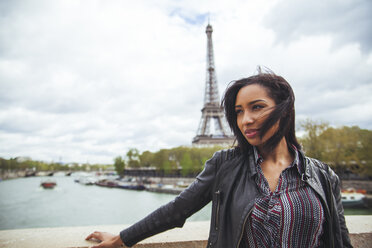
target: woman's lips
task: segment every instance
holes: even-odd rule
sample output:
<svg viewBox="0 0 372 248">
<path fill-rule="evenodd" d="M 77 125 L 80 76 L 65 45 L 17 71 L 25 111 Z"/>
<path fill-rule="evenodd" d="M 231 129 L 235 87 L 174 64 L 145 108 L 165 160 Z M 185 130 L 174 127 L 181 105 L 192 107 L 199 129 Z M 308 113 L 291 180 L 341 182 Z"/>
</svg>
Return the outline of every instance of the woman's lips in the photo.
<svg viewBox="0 0 372 248">
<path fill-rule="evenodd" d="M 244 132 L 247 138 L 253 138 L 258 134 L 259 130 L 257 129 L 246 129 L 248 130 L 244 130 L 246 131 Z"/>
</svg>

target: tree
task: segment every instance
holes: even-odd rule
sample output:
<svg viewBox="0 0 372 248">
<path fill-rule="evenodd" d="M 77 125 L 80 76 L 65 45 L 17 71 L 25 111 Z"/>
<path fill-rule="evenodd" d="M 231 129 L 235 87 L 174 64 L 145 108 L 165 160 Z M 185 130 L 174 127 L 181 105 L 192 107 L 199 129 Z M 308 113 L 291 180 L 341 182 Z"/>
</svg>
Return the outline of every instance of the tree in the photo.
<svg viewBox="0 0 372 248">
<path fill-rule="evenodd" d="M 166 160 L 162 165 L 162 170 L 163 170 L 165 175 L 167 175 L 171 174 L 172 170 L 172 166 L 173 167 L 170 161 L 168 160 Z"/>
<path fill-rule="evenodd" d="M 358 148 L 359 148 L 357 152 L 358 156 L 359 157 L 361 162 L 360 162 L 363 167 L 363 171 L 362 173 L 369 176 L 372 176 L 372 132 L 371 130 L 361 129 L 359 132 L 359 139 Z"/>
<path fill-rule="evenodd" d="M 160 150 L 154 154 L 153 159 L 153 165 L 159 170 L 163 170 L 164 172 L 164 166 L 166 161 L 168 161 L 169 155 L 168 157 L 168 153 L 166 149 L 162 149 Z"/>
<path fill-rule="evenodd" d="M 350 127 L 345 126 L 336 128 L 327 126 L 329 124 L 322 122 L 318 123 L 310 120 L 307 120 L 300 125 L 306 130 L 306 135 L 299 139 L 307 156 L 316 158 L 329 164 L 336 172 L 336 173 L 341 175 L 348 172 L 361 175 L 372 176 L 372 131 L 363 129 L 356 126 Z"/>
<path fill-rule="evenodd" d="M 139 155 L 139 162 L 141 167 L 148 167 L 152 166 L 154 154 L 149 151 L 144 151 L 143 153 Z"/>
<path fill-rule="evenodd" d="M 122 159 L 123 158 L 119 156 L 114 159 L 114 166 L 116 171 L 120 176 L 124 175 L 125 163 L 126 162 Z"/>
<path fill-rule="evenodd" d="M 302 145 L 304 150 L 308 156 L 322 160 L 322 156 L 324 151 L 324 145 L 319 137 L 322 132 L 328 128 L 328 123 L 324 122 L 317 122 L 310 120 L 312 119 L 308 119 L 300 123 L 300 125 L 304 130 L 306 133 L 303 138 L 298 139 Z"/>
<path fill-rule="evenodd" d="M 329 128 L 320 135 L 320 138 L 325 145 L 325 149 L 324 160 L 332 164 L 335 170 L 341 174 L 347 171 L 350 171 L 356 174 L 360 174 L 371 175 L 371 166 L 372 158 L 371 154 L 372 144 L 371 146 L 372 138 L 372 131 L 367 130 L 363 130 L 356 126 L 350 127 L 343 126 L 339 128 Z"/>
<path fill-rule="evenodd" d="M 186 176 L 190 174 L 193 170 L 193 162 L 191 158 L 189 153 L 187 152 L 185 153 L 184 153 L 182 158 L 180 162 L 181 168 L 182 166 L 181 172 L 182 176 Z"/>
<path fill-rule="evenodd" d="M 134 148 L 132 148 L 127 152 L 126 156 L 128 161 L 128 166 L 131 168 L 135 168 L 140 167 L 140 162 L 139 153 L 138 149 Z"/>
</svg>

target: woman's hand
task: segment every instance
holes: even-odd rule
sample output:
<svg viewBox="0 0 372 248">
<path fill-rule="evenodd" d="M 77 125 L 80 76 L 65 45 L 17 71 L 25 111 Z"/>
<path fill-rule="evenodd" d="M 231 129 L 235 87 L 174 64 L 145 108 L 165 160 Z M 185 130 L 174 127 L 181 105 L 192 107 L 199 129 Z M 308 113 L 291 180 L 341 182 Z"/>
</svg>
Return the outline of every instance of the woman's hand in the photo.
<svg viewBox="0 0 372 248">
<path fill-rule="evenodd" d="M 86 237 L 86 240 L 89 240 L 94 239 L 100 241 L 100 242 L 98 245 L 90 247 L 93 248 L 109 248 L 126 247 L 122 241 L 119 235 L 114 235 L 110 233 L 104 232 L 99 232 L 97 231 L 91 234 Z"/>
</svg>

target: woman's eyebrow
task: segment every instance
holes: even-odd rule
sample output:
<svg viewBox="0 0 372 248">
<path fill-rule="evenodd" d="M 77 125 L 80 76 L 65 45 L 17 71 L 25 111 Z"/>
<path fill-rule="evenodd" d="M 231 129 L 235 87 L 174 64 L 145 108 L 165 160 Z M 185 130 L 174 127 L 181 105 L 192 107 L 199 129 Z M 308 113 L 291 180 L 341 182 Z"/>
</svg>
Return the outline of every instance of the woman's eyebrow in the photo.
<svg viewBox="0 0 372 248">
<path fill-rule="evenodd" d="M 249 105 L 252 105 L 253 104 L 261 101 L 266 102 L 266 100 L 262 99 L 259 99 L 249 102 Z"/>
<path fill-rule="evenodd" d="M 266 100 L 262 99 L 259 99 L 252 101 L 247 104 L 250 105 L 254 104 L 258 102 L 262 102 L 260 101 L 266 102 Z M 242 107 L 242 105 L 238 104 L 240 105 L 235 105 L 235 108 L 240 107 Z"/>
</svg>

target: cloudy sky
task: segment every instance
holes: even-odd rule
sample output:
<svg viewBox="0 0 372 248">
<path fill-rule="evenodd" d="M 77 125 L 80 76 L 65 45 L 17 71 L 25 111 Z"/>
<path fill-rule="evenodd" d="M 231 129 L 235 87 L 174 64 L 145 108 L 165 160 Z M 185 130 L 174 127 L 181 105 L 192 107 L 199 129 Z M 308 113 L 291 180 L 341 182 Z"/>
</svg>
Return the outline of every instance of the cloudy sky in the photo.
<svg viewBox="0 0 372 248">
<path fill-rule="evenodd" d="M 230 81 L 254 74 L 258 65 L 267 67 L 286 78 L 293 86 L 296 96 L 297 121 L 309 118 L 318 121 L 327 121 L 333 126 L 355 125 L 372 130 L 372 0 L 315 0 L 311 1 L 289 0 L 209 0 L 205 1 L 191 0 L 128 1 L 124 0 L 1 0 L 0 5 L 0 157 L 29 156 L 36 160 L 69 162 L 112 163 L 114 157 L 125 154 L 129 148 L 152 151 L 183 145 L 190 145 L 199 124 L 203 102 L 206 71 L 206 38 L 205 29 L 209 18 L 214 30 L 213 37 L 216 69 L 220 96 Z"/>
</svg>

